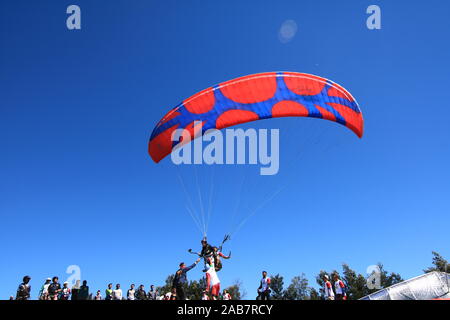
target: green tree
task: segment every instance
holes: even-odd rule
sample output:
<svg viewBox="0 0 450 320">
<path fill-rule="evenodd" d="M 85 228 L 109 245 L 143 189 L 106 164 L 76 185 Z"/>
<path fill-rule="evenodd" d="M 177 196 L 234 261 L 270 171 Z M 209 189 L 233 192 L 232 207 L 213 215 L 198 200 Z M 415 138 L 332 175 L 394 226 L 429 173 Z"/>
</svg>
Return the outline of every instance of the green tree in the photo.
<svg viewBox="0 0 450 320">
<path fill-rule="evenodd" d="M 353 270 L 346 264 L 342 264 L 343 271 L 343 275 L 342 279 L 346 286 L 346 292 L 348 300 L 355 300 L 363 297 L 370 293 L 370 291 L 368 287 L 366 278 L 362 275 L 357 273 Z"/>
<path fill-rule="evenodd" d="M 424 270 L 425 273 L 433 272 L 434 271 L 445 272 L 449 272 L 450 270 L 450 265 L 447 260 L 443 258 L 440 254 L 434 251 L 432 253 L 433 257 L 432 262 L 432 266 Z"/>
<path fill-rule="evenodd" d="M 245 297 L 246 293 L 245 291 L 242 291 L 242 281 L 238 280 L 236 280 L 232 285 L 226 288 L 226 289 L 229 293 L 231 296 L 233 300 L 240 300 Z"/>
<path fill-rule="evenodd" d="M 199 280 L 190 281 L 185 290 L 186 294 L 186 296 L 191 300 L 201 300 L 202 294 L 206 287 L 206 281 L 204 277 L 203 277 Z"/>
<path fill-rule="evenodd" d="M 309 299 L 310 300 L 320 300 L 320 295 L 318 291 L 314 288 L 310 288 Z"/>
<path fill-rule="evenodd" d="M 165 294 L 172 291 L 173 282 L 175 275 L 173 274 L 171 275 L 170 275 L 166 278 L 165 283 L 163 286 L 156 287 L 156 289 L 159 293 L 161 295 Z"/>
<path fill-rule="evenodd" d="M 284 287 L 283 289 L 284 283 L 283 276 L 276 274 L 277 275 L 272 275 L 270 276 L 271 282 L 270 287 L 272 292 L 271 293 L 271 299 L 276 300 L 282 300 L 284 295 Z"/>
<path fill-rule="evenodd" d="M 376 290 L 369 290 L 367 283 L 367 279 L 363 275 L 359 274 L 344 263 L 342 266 L 342 275 L 339 276 L 346 286 L 346 292 L 348 300 L 355 300 L 365 296 Z M 316 282 L 320 287 L 318 295 L 322 297 L 324 296 L 324 289 L 323 291 L 324 283 L 323 278 L 325 274 L 329 277 L 330 281 L 333 282 L 333 274 L 340 274 L 335 270 L 331 272 L 327 272 L 322 269 L 316 277 Z"/>
<path fill-rule="evenodd" d="M 382 288 L 386 288 L 398 283 L 402 282 L 403 280 L 400 274 L 391 272 L 391 273 L 385 270 L 383 264 L 379 263 L 378 262 L 379 271 L 380 269 L 381 280 L 381 284 Z"/>
<path fill-rule="evenodd" d="M 380 280 L 380 288 L 369 289 L 367 282 L 367 278 L 360 274 L 358 274 L 353 270 L 346 264 L 342 264 L 343 272 L 343 280 L 347 287 L 347 298 L 350 300 L 354 300 L 359 299 L 367 295 L 375 292 L 383 288 L 386 288 L 403 281 L 402 277 L 398 273 L 390 272 L 384 269 L 383 263 L 377 263 L 378 268 Z"/>
<path fill-rule="evenodd" d="M 299 276 L 294 277 L 291 281 L 291 283 L 285 291 L 284 294 L 284 298 L 288 300 L 302 300 L 309 299 L 310 295 L 310 289 L 308 286 L 308 281 L 303 273 Z"/>
</svg>

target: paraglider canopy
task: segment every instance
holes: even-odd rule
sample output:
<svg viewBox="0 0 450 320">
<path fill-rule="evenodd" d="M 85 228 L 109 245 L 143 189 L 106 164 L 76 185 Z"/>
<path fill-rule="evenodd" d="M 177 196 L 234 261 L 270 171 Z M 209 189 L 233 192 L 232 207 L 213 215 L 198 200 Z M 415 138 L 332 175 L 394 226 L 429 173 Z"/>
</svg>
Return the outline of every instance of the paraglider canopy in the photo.
<svg viewBox="0 0 450 320">
<path fill-rule="evenodd" d="M 191 140 L 203 135 L 208 129 L 221 129 L 244 123 L 263 119 L 281 117 L 308 117 L 324 119 L 336 122 L 347 127 L 359 137 L 363 137 L 363 118 L 362 113 L 355 99 L 347 90 L 330 80 L 309 74 L 290 72 L 272 72 L 250 75 L 228 81 L 206 89 L 185 100 L 166 114 L 158 123 L 152 133 L 148 147 L 148 152 L 154 161 L 158 162 L 171 153 L 175 146 L 182 143 L 182 138 L 178 141 L 172 141 L 172 133 L 178 129 L 185 129 L 191 134 Z M 194 121 L 202 122 L 201 132 L 195 132 Z"/>
</svg>

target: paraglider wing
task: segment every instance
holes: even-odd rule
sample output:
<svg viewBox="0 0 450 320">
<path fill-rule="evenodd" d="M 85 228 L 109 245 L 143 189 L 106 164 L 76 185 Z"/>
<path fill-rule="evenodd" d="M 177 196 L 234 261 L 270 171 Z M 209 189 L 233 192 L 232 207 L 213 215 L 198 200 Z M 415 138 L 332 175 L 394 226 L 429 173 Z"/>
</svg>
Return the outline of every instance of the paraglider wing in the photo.
<svg viewBox="0 0 450 320">
<path fill-rule="evenodd" d="M 149 142 L 148 149 L 150 155 L 154 161 L 158 162 L 171 153 L 173 149 L 181 141 L 172 141 L 172 133 L 177 129 L 184 129 L 189 131 L 192 139 L 200 136 L 210 129 L 223 129 L 231 126 L 256 120 L 279 117 L 310 117 L 330 120 L 346 126 L 361 138 L 363 134 L 363 118 L 357 102 L 347 90 L 330 80 L 309 74 L 290 72 L 273 72 L 250 75 L 228 81 L 202 91 L 185 100 L 165 115 L 154 128 Z M 194 121 L 202 122 L 202 132 L 194 132 Z"/>
</svg>

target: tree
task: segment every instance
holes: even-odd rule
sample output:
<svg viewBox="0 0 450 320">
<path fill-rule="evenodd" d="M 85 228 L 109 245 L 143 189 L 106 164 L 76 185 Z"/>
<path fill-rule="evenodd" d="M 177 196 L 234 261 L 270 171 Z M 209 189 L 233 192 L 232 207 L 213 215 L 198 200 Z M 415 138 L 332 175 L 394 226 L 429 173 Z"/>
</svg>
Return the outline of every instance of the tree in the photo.
<svg viewBox="0 0 450 320">
<path fill-rule="evenodd" d="M 308 281 L 303 273 L 299 276 L 297 276 L 292 279 L 290 284 L 284 293 L 284 298 L 288 300 L 302 300 L 309 299 L 310 288 L 308 286 Z"/>
<path fill-rule="evenodd" d="M 161 295 L 168 293 L 172 291 L 173 281 L 175 277 L 175 275 L 174 274 L 170 275 L 166 278 L 164 286 L 156 287 L 156 289 L 159 293 Z"/>
<path fill-rule="evenodd" d="M 284 290 L 283 286 L 284 286 L 283 276 L 276 274 L 275 276 L 271 275 L 270 277 L 271 281 L 270 287 L 272 292 L 271 293 L 271 299 L 276 300 L 282 300 L 284 295 Z"/>
<path fill-rule="evenodd" d="M 346 294 L 348 300 L 355 300 L 363 297 L 373 292 L 377 291 L 377 289 L 370 289 L 367 285 L 367 279 L 363 275 L 359 274 L 352 269 L 345 262 L 342 266 L 342 274 L 341 279 L 344 283 L 346 287 Z M 397 281 L 401 281 L 401 277 L 397 274 L 392 273 L 388 274 L 383 268 L 383 267 L 380 263 L 379 266 L 381 280 L 380 281 L 381 286 L 385 286 L 391 283 L 396 283 Z M 323 278 L 325 274 L 327 274 L 331 282 L 334 274 L 340 274 L 335 270 L 329 273 L 322 270 L 320 272 L 316 277 L 316 282 L 320 287 L 318 295 L 323 297 L 324 293 L 323 289 L 324 283 Z M 333 288 L 334 291 L 334 285 Z"/>
<path fill-rule="evenodd" d="M 183 285 L 184 291 L 187 298 L 191 300 L 201 300 L 202 293 L 206 286 L 206 282 L 204 278 L 202 278 L 198 281 L 190 281 L 186 284 Z M 166 294 L 172 291 L 173 286 L 173 282 L 175 275 L 169 275 L 166 279 L 164 285 L 156 288 L 160 295 Z"/>
<path fill-rule="evenodd" d="M 320 300 L 320 295 L 318 291 L 314 288 L 310 288 L 309 299 L 310 300 Z"/>
<path fill-rule="evenodd" d="M 191 300 L 201 300 L 202 294 L 206 287 L 206 281 L 204 277 L 203 277 L 199 280 L 189 281 L 189 283 L 186 288 L 186 296 Z"/>
<path fill-rule="evenodd" d="M 362 275 L 357 273 L 353 270 L 346 264 L 342 264 L 343 272 L 343 277 L 342 279 L 346 287 L 347 300 L 355 300 L 363 297 L 369 294 L 370 291 L 367 285 L 367 279 Z"/>
<path fill-rule="evenodd" d="M 347 298 L 350 300 L 354 300 L 359 299 L 367 295 L 375 292 L 383 288 L 386 288 L 403 281 L 402 277 L 398 273 L 388 272 L 381 263 L 377 263 L 378 268 L 377 268 L 379 279 L 380 288 L 376 288 L 370 289 L 367 284 L 368 279 L 362 275 L 357 273 L 353 270 L 346 264 L 342 264 L 343 272 L 343 280 L 347 288 Z"/>
<path fill-rule="evenodd" d="M 378 263 L 378 267 L 380 272 L 381 280 L 381 284 L 382 288 L 386 288 L 398 283 L 402 282 L 403 280 L 400 274 L 391 272 L 389 275 L 389 272 L 385 270 L 383 265 L 384 264 Z"/>
<path fill-rule="evenodd" d="M 432 263 L 433 266 L 423 270 L 426 274 L 427 273 L 435 271 L 444 272 L 449 272 L 450 270 L 450 265 L 447 260 L 446 260 L 438 253 L 434 251 L 432 253 L 433 256 Z"/>
<path fill-rule="evenodd" d="M 245 291 L 241 291 L 242 289 L 242 283 L 240 280 L 236 280 L 233 285 L 232 285 L 225 289 L 229 292 L 233 300 L 240 300 L 245 297 L 246 293 Z"/>
</svg>

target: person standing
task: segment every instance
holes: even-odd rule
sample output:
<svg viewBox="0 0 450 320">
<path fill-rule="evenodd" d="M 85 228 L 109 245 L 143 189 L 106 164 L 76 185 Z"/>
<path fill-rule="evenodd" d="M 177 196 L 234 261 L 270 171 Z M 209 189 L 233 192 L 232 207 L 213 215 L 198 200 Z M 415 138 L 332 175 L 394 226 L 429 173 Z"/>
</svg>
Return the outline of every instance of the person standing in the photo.
<svg viewBox="0 0 450 320">
<path fill-rule="evenodd" d="M 52 279 L 52 283 L 49 285 L 48 290 L 49 300 L 58 300 L 59 295 L 61 291 L 61 287 L 59 281 L 58 283 L 59 279 L 56 275 Z"/>
<path fill-rule="evenodd" d="M 94 300 L 102 300 L 101 291 L 99 290 L 97 290 L 96 297 L 95 295 Z"/>
<path fill-rule="evenodd" d="M 80 287 L 80 279 L 76 279 L 74 284 L 73 285 L 71 289 L 71 299 L 72 301 L 76 301 L 79 300 L 78 293 L 79 295 Z"/>
<path fill-rule="evenodd" d="M 202 292 L 202 296 L 201 300 L 210 300 L 210 299 L 206 290 Z"/>
<path fill-rule="evenodd" d="M 346 287 L 343 281 L 340 279 L 339 274 L 336 273 L 333 275 L 334 287 L 336 295 L 335 296 L 335 300 L 345 300 L 347 299 L 346 292 Z"/>
<path fill-rule="evenodd" d="M 148 300 L 157 300 L 158 294 L 159 294 L 157 290 L 156 291 L 154 285 L 152 285 L 151 284 L 150 289 L 148 292 Z"/>
<path fill-rule="evenodd" d="M 329 281 L 329 277 L 326 273 L 323 277 L 324 285 L 324 289 L 323 287 L 324 292 L 324 296 L 325 300 L 335 300 L 335 298 L 331 282 Z"/>
<path fill-rule="evenodd" d="M 122 300 L 122 295 L 123 297 L 122 290 L 120 288 L 120 284 L 116 284 L 116 288 L 117 289 L 113 290 L 112 295 L 113 300 Z"/>
<path fill-rule="evenodd" d="M 113 290 L 112 288 L 113 284 L 111 283 L 109 283 L 107 289 L 105 291 L 105 300 L 112 300 L 113 298 Z"/>
<path fill-rule="evenodd" d="M 270 295 L 271 291 L 270 286 L 271 280 L 268 276 L 267 278 L 267 273 L 266 271 L 262 271 L 262 278 L 260 282 L 260 285 L 258 289 L 258 300 L 270 300 Z"/>
<path fill-rule="evenodd" d="M 173 282 L 173 288 L 175 289 L 176 295 L 178 300 L 185 300 L 185 294 L 183 286 L 188 283 L 187 282 L 187 272 L 196 266 L 201 259 L 199 257 L 192 265 L 188 267 L 187 268 L 183 261 L 179 264 L 179 268 L 176 273 Z"/>
<path fill-rule="evenodd" d="M 232 298 L 229 292 L 227 292 L 229 291 L 225 289 L 224 291 L 223 289 L 223 300 L 232 300 Z"/>
<path fill-rule="evenodd" d="M 48 300 L 48 288 L 51 282 L 51 278 L 47 278 L 45 282 L 42 286 L 39 292 L 39 300 Z"/>
<path fill-rule="evenodd" d="M 137 289 L 135 296 L 137 300 L 147 300 L 147 294 L 144 288 L 144 285 L 142 284 L 138 287 L 138 291 Z"/>
<path fill-rule="evenodd" d="M 19 286 L 17 290 L 16 296 L 16 300 L 27 300 L 30 298 L 31 292 L 31 286 L 29 283 L 31 279 L 31 277 L 27 275 L 23 277 L 23 281 Z"/>
<path fill-rule="evenodd" d="M 71 294 L 71 290 L 68 286 L 68 282 L 64 282 L 63 285 L 63 287 L 60 294 L 60 300 L 69 300 L 69 298 Z"/>
<path fill-rule="evenodd" d="M 135 288 L 135 284 L 131 284 L 130 289 L 127 290 L 127 300 L 135 300 L 135 295 L 136 291 Z"/>
<path fill-rule="evenodd" d="M 89 296 L 89 286 L 87 286 L 87 282 L 88 281 L 84 280 L 82 285 L 79 290 L 78 295 L 78 299 L 76 300 L 88 300 Z"/>
<path fill-rule="evenodd" d="M 217 274 L 214 263 L 214 259 L 215 258 L 211 257 L 207 259 L 207 270 L 205 274 L 206 278 L 206 291 L 211 293 L 211 296 L 213 300 L 217 300 L 219 296 L 220 292 L 220 280 Z"/>
</svg>

